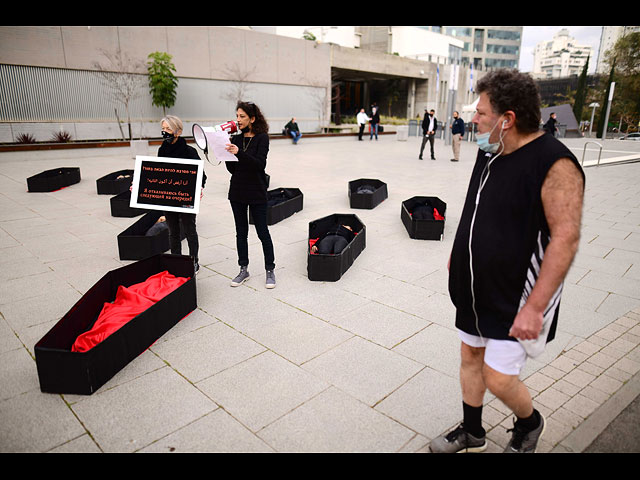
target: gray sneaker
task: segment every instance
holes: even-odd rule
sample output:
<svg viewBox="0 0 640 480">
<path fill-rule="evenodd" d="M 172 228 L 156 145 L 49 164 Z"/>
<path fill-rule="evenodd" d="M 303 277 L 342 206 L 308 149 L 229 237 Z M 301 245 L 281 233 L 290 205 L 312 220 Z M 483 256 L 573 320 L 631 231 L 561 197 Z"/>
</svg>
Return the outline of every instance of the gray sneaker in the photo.
<svg viewBox="0 0 640 480">
<path fill-rule="evenodd" d="M 240 271 L 238 275 L 232 280 L 231 285 L 232 287 L 236 287 L 239 286 L 247 280 L 250 277 L 247 266 L 243 266 Z"/>
<path fill-rule="evenodd" d="M 275 288 L 276 284 L 275 275 L 273 270 L 267 270 L 266 273 L 266 283 L 265 285 L 267 289 L 270 289 Z"/>
<path fill-rule="evenodd" d="M 486 437 L 476 437 L 465 431 L 462 423 L 459 427 L 445 435 L 439 436 L 432 441 L 429 447 L 432 453 L 468 453 L 484 451 L 487 447 Z"/>
<path fill-rule="evenodd" d="M 513 432 L 511 439 L 504 451 L 504 453 L 535 453 L 538 441 L 544 432 L 546 423 L 544 417 L 540 413 L 540 425 L 535 429 L 529 432 L 524 431 L 515 421 L 514 424 L 514 428 L 506 431 Z"/>
</svg>

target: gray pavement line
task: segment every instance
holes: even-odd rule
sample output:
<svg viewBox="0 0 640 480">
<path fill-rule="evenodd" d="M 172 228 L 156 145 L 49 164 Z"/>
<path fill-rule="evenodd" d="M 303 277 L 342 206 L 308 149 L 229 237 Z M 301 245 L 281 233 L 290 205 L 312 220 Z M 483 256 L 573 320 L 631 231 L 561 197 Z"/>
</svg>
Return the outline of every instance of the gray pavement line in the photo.
<svg viewBox="0 0 640 480">
<path fill-rule="evenodd" d="M 580 453 L 584 451 L 605 429 L 640 393 L 640 372 L 638 372 L 621 387 L 603 404 L 599 407 L 584 421 L 573 430 L 565 439 L 558 443 L 551 453 Z"/>
</svg>

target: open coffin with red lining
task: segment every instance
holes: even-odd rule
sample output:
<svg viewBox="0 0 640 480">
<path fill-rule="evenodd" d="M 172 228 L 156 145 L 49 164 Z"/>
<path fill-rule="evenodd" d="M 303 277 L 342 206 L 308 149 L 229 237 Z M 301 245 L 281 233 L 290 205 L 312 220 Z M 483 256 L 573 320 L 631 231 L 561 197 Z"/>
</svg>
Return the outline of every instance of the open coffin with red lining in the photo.
<svg viewBox="0 0 640 480">
<path fill-rule="evenodd" d="M 41 392 L 91 395 L 181 320 L 197 307 L 196 289 L 193 260 L 187 256 L 160 254 L 109 272 L 100 279 L 62 318 L 34 347 Z M 133 306 L 134 316 L 126 321 L 121 321 L 122 325 L 110 332 L 108 336 L 85 351 L 72 351 L 74 343 L 84 334 L 94 328 L 106 304 L 115 303 L 119 287 L 131 287 L 165 271 L 172 276 L 185 279 L 179 282 L 168 282 L 172 290 L 164 296 L 155 291 L 154 301 L 141 312 L 139 303 Z"/>
</svg>

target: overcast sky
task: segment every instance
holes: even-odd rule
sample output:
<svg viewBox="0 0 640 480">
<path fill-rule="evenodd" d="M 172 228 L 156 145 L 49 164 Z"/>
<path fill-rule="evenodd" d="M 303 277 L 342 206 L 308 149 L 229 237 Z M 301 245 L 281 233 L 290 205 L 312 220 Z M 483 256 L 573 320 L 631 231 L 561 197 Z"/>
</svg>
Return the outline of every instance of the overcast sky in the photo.
<svg viewBox="0 0 640 480">
<path fill-rule="evenodd" d="M 523 72 L 531 72 L 533 67 L 533 52 L 536 45 L 542 41 L 550 41 L 557 32 L 563 28 L 568 29 L 570 36 L 574 38 L 577 44 L 591 46 L 593 52 L 589 62 L 589 73 L 593 73 L 595 69 L 598 56 L 598 52 L 602 27 L 598 26 L 523 26 L 523 32 L 519 68 Z"/>
</svg>

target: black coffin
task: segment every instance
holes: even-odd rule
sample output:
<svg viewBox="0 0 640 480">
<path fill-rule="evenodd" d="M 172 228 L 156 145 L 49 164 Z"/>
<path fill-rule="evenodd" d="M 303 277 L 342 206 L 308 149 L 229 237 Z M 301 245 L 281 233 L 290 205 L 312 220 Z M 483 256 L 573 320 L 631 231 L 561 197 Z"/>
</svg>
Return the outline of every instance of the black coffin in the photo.
<svg viewBox="0 0 640 480">
<path fill-rule="evenodd" d="M 267 192 L 268 196 L 267 217 L 267 225 L 273 225 L 289 217 L 303 209 L 303 194 L 298 188 L 278 188 Z M 253 218 L 250 212 L 249 219 L 250 224 L 254 224 Z"/>
<path fill-rule="evenodd" d="M 111 215 L 114 217 L 125 217 L 129 218 L 141 215 L 147 212 L 149 210 L 130 207 L 131 192 L 128 188 L 127 190 L 115 196 L 110 199 Z"/>
<path fill-rule="evenodd" d="M 373 209 L 388 197 L 387 185 L 383 182 L 377 179 L 359 179 L 348 182 L 348 192 L 351 208 L 366 209 Z"/>
<path fill-rule="evenodd" d="M 129 190 L 133 180 L 134 170 L 120 170 L 109 174 L 102 177 L 96 181 L 97 191 L 98 194 L 103 194 L 116 195 Z M 128 177 L 118 179 L 119 176 L 124 176 L 129 175 Z"/>
<path fill-rule="evenodd" d="M 94 285 L 35 346 L 36 362 L 41 391 L 47 393 L 60 393 L 89 395 L 96 391 L 124 367 L 148 348 L 165 333 L 197 307 L 196 290 L 193 261 L 190 257 L 174 255 L 158 255 L 109 272 Z M 101 342 L 86 352 L 74 352 L 70 349 L 78 336 L 90 329 L 106 302 L 113 302 L 119 285 L 130 286 L 144 281 L 150 276 L 166 270 L 175 276 L 190 277 L 188 281 L 124 325 Z"/>
<path fill-rule="evenodd" d="M 320 254 L 312 254 L 308 244 L 307 247 L 308 267 L 307 268 L 309 280 L 316 281 L 338 281 L 342 276 L 350 267 L 366 246 L 366 227 L 355 214 L 334 214 L 313 221 L 309 223 L 309 240 L 316 239 L 323 235 L 337 222 L 341 224 L 350 226 L 357 235 L 339 254 L 332 255 Z"/>
<path fill-rule="evenodd" d="M 169 232 L 168 228 L 159 231 L 152 235 L 147 235 L 148 230 L 157 222 L 158 218 L 165 214 L 161 211 L 148 211 L 138 220 L 117 236 L 118 247 L 120 260 L 138 260 L 166 252 L 170 249 L 169 236 Z M 185 238 L 184 232 L 181 232 L 181 239 Z"/>
<path fill-rule="evenodd" d="M 50 192 L 81 182 L 80 167 L 63 167 L 45 171 L 28 178 L 27 179 L 28 192 Z"/>
<path fill-rule="evenodd" d="M 410 237 L 415 239 L 436 240 L 442 240 L 444 232 L 445 220 L 427 219 L 421 219 L 413 218 L 412 214 L 415 208 L 421 205 L 429 205 L 436 208 L 438 212 L 442 217 L 446 218 L 446 203 L 441 200 L 437 197 L 416 196 L 402 202 L 401 211 L 401 219 Z"/>
</svg>

